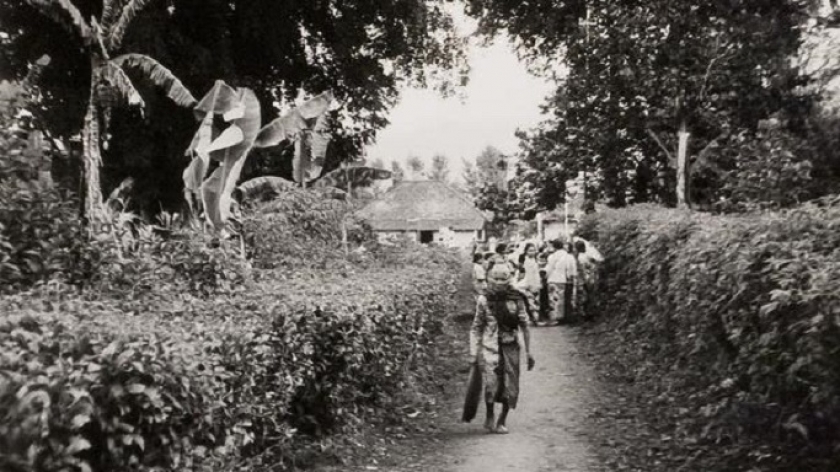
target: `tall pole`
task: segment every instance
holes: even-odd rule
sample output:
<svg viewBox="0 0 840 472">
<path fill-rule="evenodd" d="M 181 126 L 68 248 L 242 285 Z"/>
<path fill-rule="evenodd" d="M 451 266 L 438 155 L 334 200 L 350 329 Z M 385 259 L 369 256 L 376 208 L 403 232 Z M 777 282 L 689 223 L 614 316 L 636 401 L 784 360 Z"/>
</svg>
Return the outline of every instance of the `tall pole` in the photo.
<svg viewBox="0 0 840 472">
<path fill-rule="evenodd" d="M 566 192 L 566 195 L 564 199 L 564 230 L 565 236 L 568 240 L 569 236 L 568 221 L 568 192 Z"/>
</svg>

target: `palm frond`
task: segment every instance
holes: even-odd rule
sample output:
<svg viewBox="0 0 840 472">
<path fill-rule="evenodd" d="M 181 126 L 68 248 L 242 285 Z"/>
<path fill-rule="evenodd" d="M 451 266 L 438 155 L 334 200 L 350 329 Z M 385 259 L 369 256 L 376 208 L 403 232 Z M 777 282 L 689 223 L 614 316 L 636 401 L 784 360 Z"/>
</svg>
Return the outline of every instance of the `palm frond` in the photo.
<svg viewBox="0 0 840 472">
<path fill-rule="evenodd" d="M 273 176 L 261 176 L 249 180 L 239 185 L 237 189 L 243 200 L 256 200 L 264 201 L 269 200 L 276 196 L 284 193 L 290 189 L 297 187 L 295 183 L 281 177 Z"/>
<path fill-rule="evenodd" d="M 126 0 L 103 0 L 103 8 L 101 18 L 101 24 L 106 30 L 112 27 L 115 21 L 119 18 L 119 14 L 122 8 L 125 6 Z"/>
<path fill-rule="evenodd" d="M 113 26 L 108 29 L 108 35 L 106 45 L 110 51 L 115 51 L 119 49 L 127 29 L 133 20 L 152 0 L 129 0 L 123 7 L 119 16 Z"/>
<path fill-rule="evenodd" d="M 155 60 L 148 56 L 140 54 L 125 54 L 111 60 L 111 62 L 123 68 L 134 68 L 142 72 L 146 79 L 165 90 L 169 98 L 173 100 L 178 105 L 186 107 L 192 107 L 196 105 L 197 101 L 191 93 L 175 75 L 168 69 Z"/>
<path fill-rule="evenodd" d="M 60 24 L 71 33 L 77 34 L 81 37 L 85 44 L 89 44 L 93 38 L 92 30 L 76 6 L 69 0 L 26 0 L 27 3 L 41 11 L 45 15 L 51 18 Z"/>
<path fill-rule="evenodd" d="M 112 86 L 123 96 L 130 105 L 137 105 L 144 109 L 145 103 L 141 96 L 123 69 L 118 65 L 110 61 L 105 63 L 102 69 L 102 78 L 108 82 Z"/>
</svg>

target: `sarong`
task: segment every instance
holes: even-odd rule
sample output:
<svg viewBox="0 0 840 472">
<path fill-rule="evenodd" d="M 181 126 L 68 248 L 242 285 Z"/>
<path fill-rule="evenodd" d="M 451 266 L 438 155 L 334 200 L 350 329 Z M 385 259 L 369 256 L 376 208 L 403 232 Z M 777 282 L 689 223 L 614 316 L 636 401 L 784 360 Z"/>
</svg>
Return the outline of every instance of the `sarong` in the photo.
<svg viewBox="0 0 840 472">
<path fill-rule="evenodd" d="M 485 402 L 490 403 L 495 402 L 499 403 L 506 402 L 511 408 L 515 408 L 518 402 L 519 390 L 520 362 L 520 347 L 518 343 L 506 343 L 500 345 L 500 350 L 497 362 L 487 362 L 484 366 L 485 394 Z"/>
</svg>

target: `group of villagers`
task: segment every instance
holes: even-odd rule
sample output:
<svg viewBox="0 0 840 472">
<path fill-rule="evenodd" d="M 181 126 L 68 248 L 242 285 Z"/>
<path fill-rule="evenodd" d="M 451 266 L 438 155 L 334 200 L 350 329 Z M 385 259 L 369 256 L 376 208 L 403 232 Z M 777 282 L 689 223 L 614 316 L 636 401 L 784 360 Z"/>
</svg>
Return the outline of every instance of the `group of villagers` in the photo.
<svg viewBox="0 0 840 472">
<path fill-rule="evenodd" d="M 512 245 L 499 243 L 492 252 L 475 251 L 473 262 L 473 280 L 476 293 L 476 311 L 470 334 L 470 355 L 473 363 L 480 367 L 483 376 L 486 419 L 484 426 L 490 433 L 508 434 L 507 419 L 510 409 L 515 408 L 518 402 L 521 349 L 518 336 L 521 331 L 529 371 L 535 366 L 530 344 L 529 322 L 534 326 L 556 325 L 590 317 L 592 296 L 597 282 L 598 263 L 603 260 L 597 250 L 580 239 L 569 241 L 558 239 L 540 248 L 536 243 L 524 243 L 518 254 Z M 495 403 L 500 403 L 502 409 L 497 420 L 494 409 Z"/>
</svg>

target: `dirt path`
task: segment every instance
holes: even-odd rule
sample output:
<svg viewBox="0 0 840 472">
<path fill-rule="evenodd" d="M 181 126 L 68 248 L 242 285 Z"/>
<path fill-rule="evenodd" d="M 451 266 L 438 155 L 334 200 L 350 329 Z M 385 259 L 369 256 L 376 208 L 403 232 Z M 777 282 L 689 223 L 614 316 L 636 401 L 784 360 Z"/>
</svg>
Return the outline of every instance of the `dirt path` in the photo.
<svg viewBox="0 0 840 472">
<path fill-rule="evenodd" d="M 587 430 L 587 420 L 597 407 L 598 383 L 588 360 L 577 348 L 581 343 L 578 327 L 531 327 L 533 355 L 538 363 L 533 371 L 522 373 L 519 407 L 511 412 L 508 422 L 510 435 L 489 434 L 483 429 L 484 407 L 480 407 L 479 416 L 468 425 L 460 422 L 468 362 L 467 347 L 468 329 L 474 304 L 467 272 L 457 294 L 460 314 L 451 321 L 445 349 L 446 373 L 441 385 L 444 404 L 438 403 L 416 431 L 398 435 L 387 433 L 371 441 L 375 446 L 366 448 L 367 456 L 340 468 L 344 472 L 352 471 L 407 472 L 412 471 L 435 472 L 599 472 L 607 470 L 596 457 Z M 328 468 L 323 472 L 335 472 L 338 468 Z"/>
<path fill-rule="evenodd" d="M 538 365 L 533 371 L 523 373 L 520 404 L 511 414 L 509 421 L 510 435 L 486 434 L 482 428 L 483 412 L 470 424 L 448 423 L 437 437 L 442 445 L 428 462 L 430 469 L 442 472 L 479 472 L 512 471 L 520 472 L 563 471 L 587 472 L 601 470 L 591 451 L 584 433 L 584 421 L 589 410 L 594 389 L 593 373 L 577 353 L 574 341 L 575 334 L 565 327 L 533 328 L 533 351 Z M 448 403 L 448 418 L 460 417 L 460 396 Z"/>
</svg>

